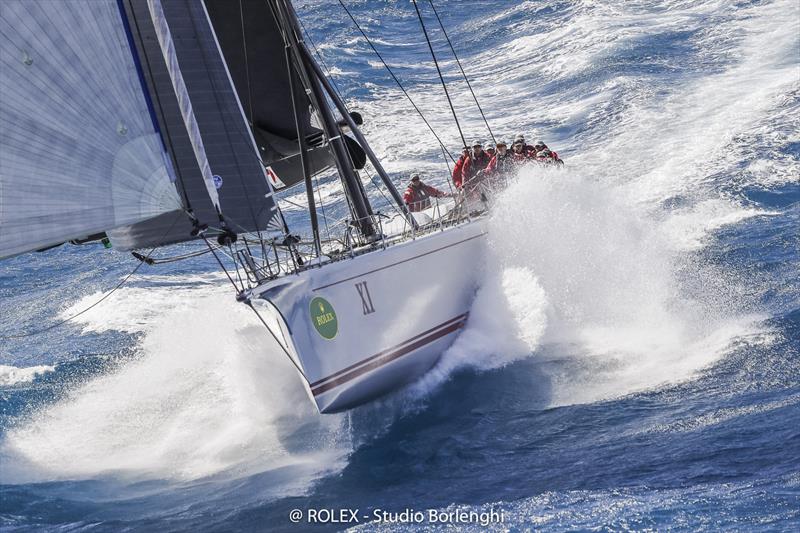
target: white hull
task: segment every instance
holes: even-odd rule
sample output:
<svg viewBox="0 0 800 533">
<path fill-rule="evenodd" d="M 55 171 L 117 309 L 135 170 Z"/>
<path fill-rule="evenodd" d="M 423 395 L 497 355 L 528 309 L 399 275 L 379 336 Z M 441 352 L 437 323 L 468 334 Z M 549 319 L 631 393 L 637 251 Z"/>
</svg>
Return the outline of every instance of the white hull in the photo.
<svg viewBox="0 0 800 533">
<path fill-rule="evenodd" d="M 272 303 L 270 308 L 282 331 L 278 337 L 305 375 L 309 394 L 322 413 L 342 411 L 370 401 L 418 378 L 434 365 L 466 322 L 468 310 L 475 293 L 485 241 L 486 228 L 484 220 L 474 220 L 382 249 L 275 280 L 256 288 L 252 296 Z"/>
</svg>

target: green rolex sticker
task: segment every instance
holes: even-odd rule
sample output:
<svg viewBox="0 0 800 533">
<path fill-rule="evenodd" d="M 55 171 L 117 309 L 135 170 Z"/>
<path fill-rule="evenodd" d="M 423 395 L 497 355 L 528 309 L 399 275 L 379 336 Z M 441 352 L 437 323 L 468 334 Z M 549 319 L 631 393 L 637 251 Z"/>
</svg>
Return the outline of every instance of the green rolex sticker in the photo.
<svg viewBox="0 0 800 533">
<path fill-rule="evenodd" d="M 336 337 L 338 330 L 338 322 L 336 314 L 331 304 L 325 298 L 317 297 L 310 302 L 310 311 L 312 323 L 319 334 L 324 338 L 330 340 Z"/>
</svg>

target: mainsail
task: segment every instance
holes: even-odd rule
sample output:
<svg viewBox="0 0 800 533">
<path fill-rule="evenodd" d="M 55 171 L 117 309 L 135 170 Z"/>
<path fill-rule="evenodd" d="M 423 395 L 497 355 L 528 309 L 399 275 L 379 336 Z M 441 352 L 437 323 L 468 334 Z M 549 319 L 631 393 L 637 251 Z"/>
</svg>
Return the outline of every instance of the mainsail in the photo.
<svg viewBox="0 0 800 533">
<path fill-rule="evenodd" d="M 0 257 L 6 257 L 97 233 L 117 226 L 139 222 L 181 208 L 169 160 L 148 109 L 118 6 L 112 1 L 75 0 L 68 2 L 36 2 L 21 0 L 4 0 L 0 5 Z"/>
<path fill-rule="evenodd" d="M 269 3 L 263 0 L 245 0 L 235 3 L 225 0 L 205 0 L 207 11 L 246 116 L 251 125 L 263 162 L 271 167 L 287 188 L 304 180 L 298 141 L 297 125 L 305 132 L 310 146 L 308 153 L 311 175 L 335 165 L 331 153 L 322 143 L 322 130 L 312 123 L 312 104 L 296 73 L 292 70 L 290 83 L 283 30 L 278 24 Z M 357 169 L 364 166 L 364 156 L 356 142 L 349 142 Z M 295 123 L 294 105 L 300 110 L 300 125 Z"/>
</svg>

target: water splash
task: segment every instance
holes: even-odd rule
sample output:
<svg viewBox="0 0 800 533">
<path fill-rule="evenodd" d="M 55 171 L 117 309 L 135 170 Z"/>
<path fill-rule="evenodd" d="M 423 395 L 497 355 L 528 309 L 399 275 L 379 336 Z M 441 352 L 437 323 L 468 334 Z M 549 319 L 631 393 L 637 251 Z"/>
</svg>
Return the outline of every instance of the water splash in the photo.
<svg viewBox="0 0 800 533">
<path fill-rule="evenodd" d="M 183 481 L 217 476 L 236 477 L 281 469 L 296 469 L 292 483 L 341 467 L 341 459 L 350 451 L 348 435 L 341 431 L 342 417 L 320 417 L 312 407 L 291 364 L 277 357 L 278 351 L 251 314 L 228 294 L 211 287 L 201 296 L 202 289 L 193 289 L 190 305 L 185 305 L 185 291 L 165 291 L 161 298 L 172 298 L 157 315 L 139 316 L 136 308 L 117 307 L 115 313 L 128 313 L 128 323 L 147 331 L 138 349 L 138 356 L 106 374 L 92 379 L 68 393 L 66 398 L 37 412 L 8 432 L 1 447 L 4 482 L 62 479 L 94 479 L 111 476 L 117 479 L 169 479 Z M 87 314 L 80 318 L 92 332 L 108 326 L 107 316 Z M 124 300 L 141 297 L 137 288 L 121 289 L 117 298 Z M 125 322 L 121 316 L 113 315 L 112 323 Z M 298 440 L 297 431 L 303 431 L 305 436 Z"/>
</svg>

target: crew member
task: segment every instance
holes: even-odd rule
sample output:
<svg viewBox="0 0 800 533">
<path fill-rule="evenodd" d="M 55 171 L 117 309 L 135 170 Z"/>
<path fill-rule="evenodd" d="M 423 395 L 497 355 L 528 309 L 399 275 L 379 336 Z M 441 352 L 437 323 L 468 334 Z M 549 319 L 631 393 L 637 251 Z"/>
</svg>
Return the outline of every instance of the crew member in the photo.
<svg viewBox="0 0 800 533">
<path fill-rule="evenodd" d="M 418 174 L 413 174 L 410 181 L 409 185 L 404 194 L 404 201 L 411 212 L 419 212 L 431 207 L 431 202 L 430 198 L 434 197 L 438 198 L 452 196 L 449 194 L 441 191 L 422 182 Z"/>
<path fill-rule="evenodd" d="M 563 161 L 559 158 L 555 152 L 553 152 L 547 148 L 544 148 L 536 153 L 535 160 L 540 163 L 555 165 L 564 165 Z"/>
<path fill-rule="evenodd" d="M 541 140 L 537 140 L 535 144 L 534 143 L 535 156 L 537 160 L 544 160 L 545 162 L 549 162 L 564 165 L 563 161 L 561 160 L 556 152 L 549 149 L 547 145 Z"/>
<path fill-rule="evenodd" d="M 483 150 L 482 142 L 476 140 L 473 144 L 471 153 L 464 163 L 462 169 L 462 175 L 461 186 L 464 187 L 468 186 L 469 182 L 474 179 L 488 166 L 490 159 L 488 155 Z"/>
<path fill-rule="evenodd" d="M 498 176 L 507 175 L 513 171 L 514 163 L 511 153 L 507 150 L 507 143 L 503 140 L 499 140 L 496 145 L 496 153 L 489 163 L 485 171 L 486 174 L 492 176 Z"/>
<path fill-rule="evenodd" d="M 456 188 L 460 189 L 462 186 L 462 170 L 465 160 L 469 157 L 470 151 L 468 147 L 464 146 L 461 154 L 459 158 L 456 162 L 454 167 L 452 176 L 453 182 Z"/>
<path fill-rule="evenodd" d="M 520 134 L 515 135 L 514 142 L 514 146 L 521 143 L 522 147 L 522 150 L 526 153 L 528 157 L 533 157 L 536 151 L 534 147 L 526 143 L 524 134 Z"/>
<path fill-rule="evenodd" d="M 531 151 L 527 148 L 529 148 L 525 143 L 524 136 L 520 135 L 517 135 L 512 146 L 511 157 L 514 164 L 520 166 L 530 162 L 532 158 Z"/>
</svg>

